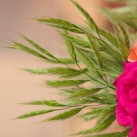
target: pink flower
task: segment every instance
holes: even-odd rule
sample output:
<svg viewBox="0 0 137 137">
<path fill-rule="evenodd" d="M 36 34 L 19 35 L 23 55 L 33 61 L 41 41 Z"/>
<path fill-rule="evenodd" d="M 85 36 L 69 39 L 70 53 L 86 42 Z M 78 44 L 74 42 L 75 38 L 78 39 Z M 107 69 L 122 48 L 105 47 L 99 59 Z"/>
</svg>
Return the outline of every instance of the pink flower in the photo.
<svg viewBox="0 0 137 137">
<path fill-rule="evenodd" d="M 118 122 L 121 126 L 126 127 L 128 126 L 132 128 L 131 129 L 128 136 L 131 137 L 137 137 L 137 61 L 132 63 L 126 62 L 124 64 L 124 71 L 116 80 L 114 84 L 116 87 L 116 95 L 117 101 L 116 114 L 116 118 Z"/>
</svg>

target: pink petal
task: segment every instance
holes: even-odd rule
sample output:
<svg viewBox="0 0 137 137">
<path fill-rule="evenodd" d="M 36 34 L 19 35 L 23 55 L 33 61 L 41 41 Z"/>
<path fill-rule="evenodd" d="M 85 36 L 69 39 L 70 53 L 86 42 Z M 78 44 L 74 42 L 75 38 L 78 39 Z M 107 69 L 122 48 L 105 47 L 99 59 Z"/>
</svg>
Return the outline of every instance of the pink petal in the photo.
<svg viewBox="0 0 137 137">
<path fill-rule="evenodd" d="M 121 104 L 122 103 L 118 103 L 116 109 L 116 118 L 118 122 L 121 126 L 126 127 L 131 125 L 131 121 L 128 113 L 125 109 Z"/>
</svg>

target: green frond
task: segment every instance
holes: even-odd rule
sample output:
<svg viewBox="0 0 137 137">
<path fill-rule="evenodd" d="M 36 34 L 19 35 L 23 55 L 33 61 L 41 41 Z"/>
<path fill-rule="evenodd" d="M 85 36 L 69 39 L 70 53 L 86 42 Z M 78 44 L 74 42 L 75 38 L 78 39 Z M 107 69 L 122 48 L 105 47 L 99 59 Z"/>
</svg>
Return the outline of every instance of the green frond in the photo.
<svg viewBox="0 0 137 137">
<path fill-rule="evenodd" d="M 91 88 L 91 89 L 79 88 L 81 89 L 77 89 L 73 91 L 73 94 L 70 95 L 70 98 L 81 98 L 85 97 L 90 96 L 95 93 L 99 92 L 102 88 Z M 72 92 L 72 90 L 70 91 Z"/>
<path fill-rule="evenodd" d="M 48 68 L 50 69 L 44 68 L 34 68 L 36 69 L 32 68 L 25 68 L 24 70 L 33 74 L 47 74 L 58 75 L 63 78 L 69 78 L 81 75 L 82 74 L 84 74 L 82 73 L 89 71 L 85 68 L 81 69 L 83 70 L 79 70 L 72 68 L 66 68 L 60 67 L 57 67 L 53 68 Z"/>
<path fill-rule="evenodd" d="M 88 24 L 92 29 L 96 29 L 96 25 L 94 21 L 88 13 L 74 0 L 71 0 L 73 3 L 83 15 L 86 19 Z"/>
<path fill-rule="evenodd" d="M 67 119 L 79 113 L 83 108 L 84 107 L 79 107 L 81 108 L 70 109 L 72 110 L 67 111 L 55 116 L 48 119 L 42 122 L 51 121 L 57 121 Z"/>
<path fill-rule="evenodd" d="M 37 101 L 26 102 L 21 104 L 30 105 L 44 105 L 56 107 L 63 107 L 67 105 L 60 103 L 55 100 L 35 100 Z"/>
<path fill-rule="evenodd" d="M 68 32 L 66 31 L 62 31 L 61 34 L 62 35 L 64 39 L 64 41 L 67 47 L 69 54 L 76 64 L 78 65 L 78 61 L 76 53 L 75 48 L 72 42 L 71 41 L 67 41 L 69 40 L 65 38 L 67 37 L 64 37 L 64 35 L 68 34 Z"/>
<path fill-rule="evenodd" d="M 81 13 L 84 16 L 85 26 L 81 25 L 81 26 L 62 19 L 48 18 L 43 18 L 35 19 L 39 22 L 53 27 L 57 29 L 63 40 L 68 52 L 69 58 L 57 57 L 31 39 L 23 35 L 21 36 L 28 45 L 13 41 L 11 45 L 11 48 L 20 50 L 35 56 L 49 63 L 55 64 L 58 66 L 47 68 L 42 68 L 39 66 L 36 68 L 25 68 L 24 70 L 33 74 L 50 75 L 57 76 L 55 80 L 45 82 L 47 86 L 58 89 L 59 93 L 58 94 L 63 96 L 64 100 L 62 103 L 56 100 L 38 100 L 27 102 L 21 104 L 30 105 L 36 105 L 50 107 L 46 110 L 39 110 L 24 114 L 18 117 L 18 119 L 22 119 L 49 113 L 55 111 L 60 113 L 43 121 L 43 122 L 52 121 L 58 121 L 67 119 L 78 114 L 81 110 L 86 108 L 86 110 L 80 117 L 89 122 L 89 121 L 96 120 L 96 124 L 91 128 L 86 130 L 80 131 L 77 135 L 85 137 L 126 137 L 128 133 L 129 129 L 125 129 L 121 128 L 121 132 L 108 133 L 107 134 L 105 130 L 110 127 L 116 119 L 115 115 L 116 103 L 116 97 L 115 88 L 113 84 L 115 80 L 123 71 L 124 66 L 123 62 L 127 61 L 127 59 L 131 45 L 136 38 L 137 25 L 136 22 L 137 21 L 136 8 L 137 3 L 133 0 L 131 1 L 125 0 L 126 6 L 121 7 L 113 9 L 101 9 L 108 17 L 112 26 L 112 32 L 109 31 L 101 27 L 97 26 L 95 22 L 88 12 L 74 0 L 71 0 L 72 2 Z"/>
<path fill-rule="evenodd" d="M 77 86 L 89 81 L 90 80 L 61 80 L 57 81 L 48 81 L 46 82 L 48 86 L 53 87 L 59 87 L 57 88 L 61 87 L 64 87 Z"/>
<path fill-rule="evenodd" d="M 21 115 L 22 116 L 17 117 L 17 119 L 21 119 L 28 118 L 36 116 L 45 114 L 55 111 L 54 109 L 49 109 L 51 110 L 39 110 L 31 112 Z"/>
<path fill-rule="evenodd" d="M 109 113 L 111 114 L 107 115 L 105 119 L 104 119 L 98 123 L 97 122 L 97 126 L 96 124 L 93 128 L 86 130 L 84 130 L 78 133 L 78 135 L 82 135 L 91 134 L 95 133 L 100 132 L 108 128 L 115 120 L 115 113 L 111 113 L 113 114 Z"/>
<path fill-rule="evenodd" d="M 95 135 L 85 136 L 86 137 L 127 137 L 128 133 L 128 130 L 126 130 L 122 132 L 116 132 L 104 134 L 99 134 Z"/>
<path fill-rule="evenodd" d="M 94 108 L 90 111 L 82 115 L 82 117 L 85 121 L 89 121 L 93 119 L 98 118 L 99 120 L 97 121 L 101 121 L 100 119 L 101 117 L 101 120 L 103 115 L 105 118 L 106 114 L 107 114 L 111 113 L 115 111 L 115 106 L 114 105 L 110 105 L 108 106 L 107 104 L 106 106 Z"/>
<path fill-rule="evenodd" d="M 48 18 L 42 18 L 38 19 L 35 19 L 38 21 L 42 23 L 44 23 L 50 26 L 58 28 L 69 31 L 77 33 L 83 33 L 83 29 L 82 31 L 81 28 L 76 25 L 71 23 L 67 21 L 62 19 Z"/>
<path fill-rule="evenodd" d="M 69 34 L 63 34 L 64 38 L 73 43 L 74 44 L 75 44 L 81 47 L 82 48 L 90 48 L 91 46 L 90 47 L 90 42 L 83 38 L 79 36 L 72 36 Z"/>
<path fill-rule="evenodd" d="M 49 59 L 45 56 L 34 50 L 20 43 L 16 42 L 13 41 L 12 46 L 10 48 L 18 49 L 33 55 L 45 60 L 49 61 Z"/>
<path fill-rule="evenodd" d="M 51 58 L 56 60 L 56 57 L 55 57 L 45 49 L 40 46 L 32 40 L 25 36 L 26 35 L 21 35 L 23 39 L 29 43 L 30 43 L 31 47 L 32 46 L 37 50 L 43 54 Z"/>
</svg>

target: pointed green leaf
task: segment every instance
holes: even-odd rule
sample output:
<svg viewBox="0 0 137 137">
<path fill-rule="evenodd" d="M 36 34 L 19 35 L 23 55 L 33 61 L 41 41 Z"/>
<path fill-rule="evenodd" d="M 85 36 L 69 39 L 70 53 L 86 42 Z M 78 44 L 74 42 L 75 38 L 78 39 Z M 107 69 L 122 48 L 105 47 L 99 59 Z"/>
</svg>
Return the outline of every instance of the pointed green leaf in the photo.
<svg viewBox="0 0 137 137">
<path fill-rule="evenodd" d="M 69 40 L 63 35 L 67 35 L 69 33 L 67 31 L 63 31 L 62 33 L 61 31 L 61 34 L 63 37 L 66 45 L 68 49 L 68 51 L 71 57 L 78 66 L 77 54 L 76 56 L 75 48 L 72 42 L 71 41 L 67 41 Z"/>
<path fill-rule="evenodd" d="M 50 118 L 44 121 L 55 121 L 67 119 L 79 113 L 83 108 L 84 107 L 80 108 L 76 108 L 62 113 L 56 116 Z"/>
<path fill-rule="evenodd" d="M 52 18 L 45 18 L 41 19 L 42 18 L 36 20 L 42 23 L 46 23 L 46 24 L 51 26 L 54 27 L 63 29 L 69 31 L 79 33 L 83 33 L 83 30 L 79 27 L 76 25 L 69 22 L 65 20 Z"/>
<path fill-rule="evenodd" d="M 69 96 L 72 98 L 77 98 L 86 97 L 91 95 L 101 90 L 103 88 L 95 88 L 87 89 L 83 88 L 75 91 L 74 89 L 74 93 L 71 95 Z"/>
<path fill-rule="evenodd" d="M 75 1 L 73 0 L 71 0 L 73 3 L 84 16 L 87 20 L 89 25 L 92 29 L 96 29 L 96 25 L 94 21 L 88 13 Z"/>
<path fill-rule="evenodd" d="M 54 111 L 56 111 L 52 109 L 50 110 L 40 110 L 27 113 L 22 115 L 16 118 L 18 119 L 22 119 L 31 117 L 40 115 L 49 113 Z"/>
<path fill-rule="evenodd" d="M 82 47 L 83 48 L 90 48 L 91 47 L 89 42 L 85 39 L 79 36 L 73 36 L 66 34 L 64 34 L 64 36 L 68 41 L 72 42 L 72 43 Z"/>
<path fill-rule="evenodd" d="M 90 80 L 61 80 L 63 81 L 59 80 L 61 81 L 47 81 L 47 85 L 53 87 L 64 87 L 75 86 L 80 85 Z"/>
<path fill-rule="evenodd" d="M 22 44 L 17 42 L 13 42 L 12 46 L 10 47 L 12 48 L 21 50 L 33 55 L 38 57 L 49 61 L 49 59 L 43 55 L 36 51 Z"/>
<path fill-rule="evenodd" d="M 37 51 L 30 48 L 20 43 L 16 42 L 13 41 L 13 43 L 11 47 L 10 48 L 22 50 L 23 51 L 33 55 L 43 59 L 46 61 L 53 63 L 57 63 L 64 64 L 68 63 L 69 64 L 73 64 L 74 63 L 72 59 L 64 58 L 60 58 L 52 59 L 48 57 L 45 56 Z"/>
<path fill-rule="evenodd" d="M 72 68 L 68 68 L 56 67 L 57 68 L 52 68 L 48 69 L 44 68 L 34 68 L 36 69 L 32 68 L 28 68 L 24 69 L 24 70 L 34 74 L 47 74 L 58 75 L 64 78 L 73 77 L 77 76 L 81 74 L 84 74 L 82 73 L 87 71 L 87 69 L 82 69 L 82 71 Z"/>
<path fill-rule="evenodd" d="M 103 69 L 103 64 L 102 57 L 100 51 L 93 38 L 91 35 L 87 34 L 87 36 L 90 42 L 91 46 L 93 49 L 95 55 L 99 64 L 100 68 Z"/>
<path fill-rule="evenodd" d="M 54 56 L 45 49 L 43 48 L 35 42 L 27 37 L 23 35 L 22 34 L 23 39 L 24 39 L 29 43 L 40 52 L 43 54 L 44 54 L 49 57 L 53 59 L 56 59 Z"/>
<path fill-rule="evenodd" d="M 29 105 L 44 105 L 56 107 L 61 107 L 66 105 L 60 103 L 55 100 L 36 100 L 38 101 L 33 101 L 24 103 L 22 104 Z"/>
<path fill-rule="evenodd" d="M 115 120 L 115 113 L 110 114 L 112 113 L 110 113 L 105 119 L 92 128 L 93 129 L 84 130 L 78 133 L 80 135 L 90 134 L 103 131 L 104 130 L 108 128 Z"/>
<path fill-rule="evenodd" d="M 104 133 L 95 135 L 85 136 L 86 137 L 127 137 L 129 130 L 125 130 L 127 131 L 119 132 L 107 133 L 106 135 L 105 133 L 103 134 Z"/>
</svg>

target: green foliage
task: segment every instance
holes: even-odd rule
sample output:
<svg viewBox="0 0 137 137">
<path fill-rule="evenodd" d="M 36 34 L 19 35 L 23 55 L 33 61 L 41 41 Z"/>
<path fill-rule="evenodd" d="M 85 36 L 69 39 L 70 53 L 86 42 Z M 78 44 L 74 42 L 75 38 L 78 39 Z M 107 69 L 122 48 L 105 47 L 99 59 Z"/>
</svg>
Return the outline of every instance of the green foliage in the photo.
<svg viewBox="0 0 137 137">
<path fill-rule="evenodd" d="M 56 107 L 61 107 L 66 106 L 66 105 L 59 103 L 55 100 L 38 100 L 40 101 L 36 100 L 38 101 L 34 101 L 23 103 L 21 104 L 30 105 L 44 105 Z"/>
<path fill-rule="evenodd" d="M 89 80 L 61 80 L 63 81 L 59 80 L 61 81 L 47 81 L 47 85 L 53 87 L 66 87 L 73 86 L 77 86 L 84 83 L 88 81 Z"/>
<path fill-rule="evenodd" d="M 49 110 L 41 110 L 35 111 L 21 115 L 22 116 L 17 117 L 17 119 L 20 119 L 27 118 L 40 115 L 49 113 L 54 111 L 56 110 L 51 109 Z"/>
<path fill-rule="evenodd" d="M 56 60 L 56 57 L 55 57 L 50 53 L 46 50 L 33 41 L 25 36 L 23 34 L 22 36 L 24 39 L 25 40 L 32 46 L 40 52 L 51 58 Z"/>
<path fill-rule="evenodd" d="M 115 110 L 115 105 L 109 105 L 111 106 L 106 106 L 98 108 L 95 108 L 91 110 L 92 111 L 85 113 L 86 114 L 82 115 L 82 119 L 83 117 L 85 121 L 89 121 L 95 118 L 98 118 L 100 122 L 101 117 L 102 118 L 106 118 L 104 117 L 111 112 L 114 112 Z"/>
<path fill-rule="evenodd" d="M 117 132 L 105 134 L 101 134 L 89 136 L 84 136 L 87 137 L 127 137 L 128 131 L 128 130 L 121 132 Z"/>
<path fill-rule="evenodd" d="M 77 108 L 67 111 L 55 116 L 48 119 L 45 121 L 55 121 L 67 119 L 75 115 L 80 112 L 83 108 L 82 106 L 81 108 Z"/>
<path fill-rule="evenodd" d="M 135 34 L 137 30 L 136 19 L 137 21 L 136 11 L 135 7 L 137 3 L 132 1 L 133 2 L 126 1 L 127 5 L 123 7 L 114 9 L 105 9 L 101 10 L 110 18 L 113 30 L 114 31 L 110 32 L 100 27 L 98 27 L 88 12 L 81 7 L 76 1 L 72 0 L 72 2 L 82 14 L 85 20 L 85 27 L 82 27 L 68 21 L 62 19 L 46 18 L 35 19 L 40 22 L 56 28 L 60 31 L 59 32 L 63 39 L 70 57 L 68 58 L 59 58 L 55 56 L 44 48 L 29 38 L 23 35 L 22 37 L 29 45 L 25 45 L 18 42 L 13 41 L 11 47 L 11 48 L 18 49 L 35 56 L 45 61 L 59 65 L 55 67 L 49 68 L 25 68 L 24 70 L 33 74 L 50 75 L 55 75 L 58 80 L 46 81 L 46 85 L 53 88 L 57 88 L 59 92 L 59 95 L 63 96 L 65 102 L 61 103 L 56 100 L 38 100 L 24 103 L 22 104 L 29 105 L 45 105 L 54 109 L 41 110 L 28 113 L 20 116 L 19 119 L 24 118 L 40 115 L 56 111 L 63 111 L 63 112 L 44 121 L 58 121 L 62 120 L 67 119 L 81 112 L 81 110 L 85 109 L 87 110 L 84 114 L 79 116 L 86 121 L 91 121 L 96 118 L 96 125 L 92 128 L 82 131 L 76 134 L 81 136 L 88 137 L 126 137 L 128 133 L 127 129 L 121 129 L 122 132 L 108 133 L 104 132 L 107 128 L 111 126 L 115 120 L 115 109 L 116 105 L 115 88 L 113 84 L 116 78 L 120 75 L 123 70 L 123 62 L 127 60 L 128 53 L 130 48 L 130 44 L 133 42 Z"/>
<path fill-rule="evenodd" d="M 89 96 L 100 91 L 102 88 L 91 88 L 91 89 L 79 88 L 81 89 L 73 90 L 73 94 L 70 95 L 70 98 L 80 98 L 83 97 L 81 98 Z M 71 91 L 72 93 L 72 90 Z"/>
<path fill-rule="evenodd" d="M 103 120 L 98 123 L 97 122 L 97 126 L 96 124 L 92 129 L 84 130 L 78 133 L 78 135 L 83 135 L 95 133 L 100 132 L 106 129 L 114 122 L 115 118 L 115 114 L 113 113 L 105 116 L 107 117 L 103 119 Z"/>
<path fill-rule="evenodd" d="M 92 29 L 96 29 L 97 26 L 96 25 L 94 21 L 88 13 L 75 1 L 73 0 L 71 0 L 73 3 L 83 15 L 86 19 L 88 24 Z"/>
<path fill-rule="evenodd" d="M 36 68 L 37 69 L 28 68 L 24 69 L 24 70 L 34 74 L 47 74 L 58 75 L 63 78 L 69 78 L 81 75 L 82 74 L 88 70 L 85 68 L 81 70 L 78 70 L 73 68 L 69 68 L 65 67 L 67 68 L 59 67 L 55 67 L 57 68 L 48 68 L 50 69 L 44 68 L 40 69 Z"/>
<path fill-rule="evenodd" d="M 54 27 L 59 28 L 73 32 L 79 33 L 83 33 L 84 32 L 80 29 L 82 28 L 80 28 L 76 25 L 73 24 L 67 21 L 61 19 L 49 18 L 42 19 L 44 18 L 40 19 L 38 19 L 36 20 L 42 23 L 46 23 L 46 24 L 51 26 Z"/>
<path fill-rule="evenodd" d="M 65 58 L 66 59 L 62 58 L 57 58 L 52 55 L 47 51 L 42 48 L 39 47 L 36 43 L 28 39 L 28 38 L 24 36 L 25 38 L 25 39 L 29 40 L 29 42 L 31 41 L 32 44 L 33 42 L 33 48 L 35 44 L 35 48 L 38 50 L 35 50 L 18 42 L 13 41 L 11 47 L 9 48 L 18 49 L 28 53 L 40 58 L 48 62 L 55 63 L 63 64 L 70 63 L 68 64 L 73 63 L 73 60 Z M 46 54 L 48 56 L 43 55 L 42 53 Z"/>
</svg>

